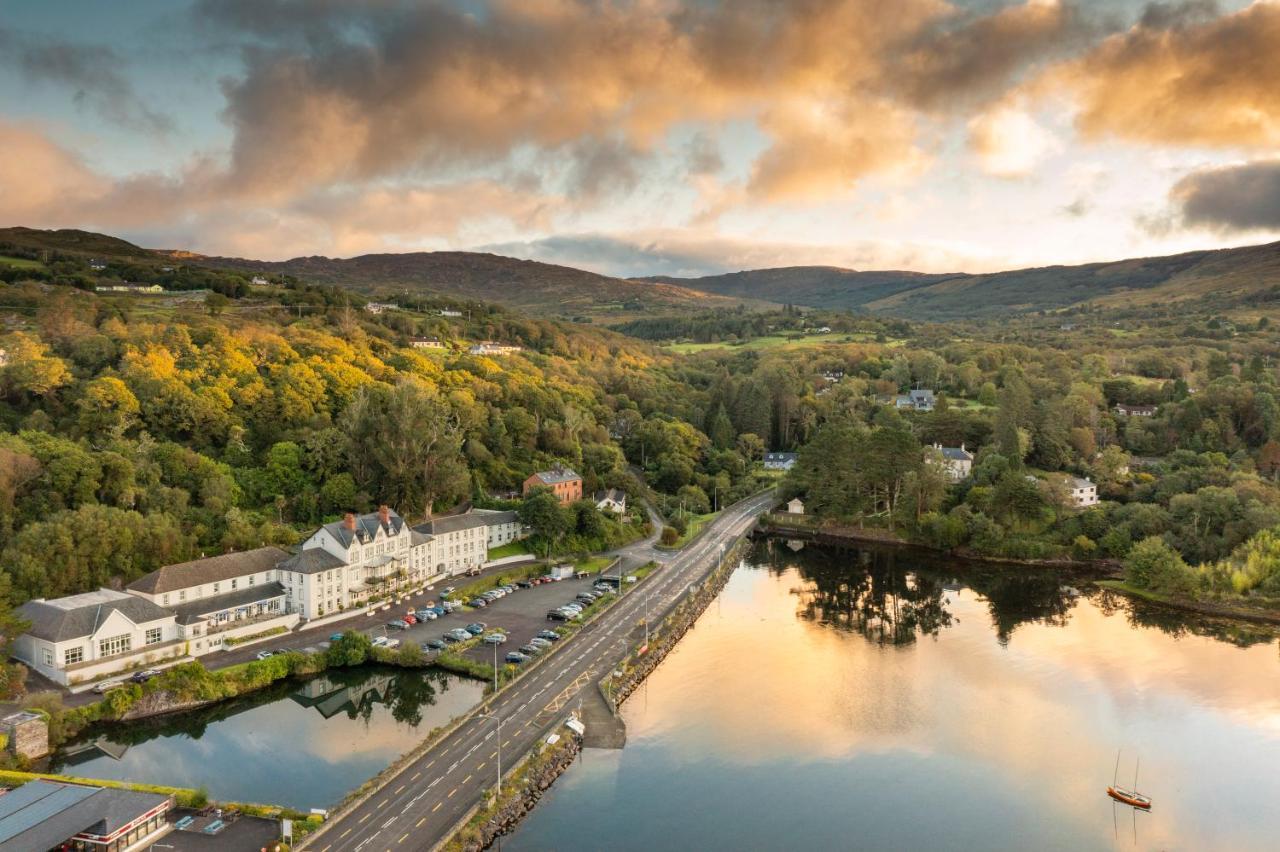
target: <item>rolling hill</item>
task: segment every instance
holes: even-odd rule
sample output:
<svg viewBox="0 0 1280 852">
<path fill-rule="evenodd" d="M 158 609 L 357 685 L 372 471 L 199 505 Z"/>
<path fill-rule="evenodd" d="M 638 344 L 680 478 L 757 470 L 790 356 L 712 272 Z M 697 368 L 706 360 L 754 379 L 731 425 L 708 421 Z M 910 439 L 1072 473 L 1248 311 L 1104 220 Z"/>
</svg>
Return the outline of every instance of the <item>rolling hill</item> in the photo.
<svg viewBox="0 0 1280 852">
<path fill-rule="evenodd" d="M 977 318 L 1064 308 L 1087 303 L 1134 307 L 1192 301 L 1221 309 L 1280 297 L 1280 264 L 1280 242 L 1271 244 L 1079 265 L 1031 268 L 976 275 L 963 273 L 929 274 L 895 271 L 859 271 L 830 267 L 796 267 L 756 270 L 692 279 L 655 278 L 646 279 L 715 293 L 823 308 L 851 308 L 921 320 Z"/>
</svg>

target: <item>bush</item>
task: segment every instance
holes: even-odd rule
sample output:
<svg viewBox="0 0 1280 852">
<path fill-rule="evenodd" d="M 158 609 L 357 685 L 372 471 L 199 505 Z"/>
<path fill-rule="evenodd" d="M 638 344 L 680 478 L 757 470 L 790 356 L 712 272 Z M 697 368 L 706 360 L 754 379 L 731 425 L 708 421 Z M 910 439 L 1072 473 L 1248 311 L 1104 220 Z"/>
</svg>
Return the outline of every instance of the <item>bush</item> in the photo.
<svg viewBox="0 0 1280 852">
<path fill-rule="evenodd" d="M 1189 595 L 1194 591 L 1195 581 L 1191 570 L 1182 559 L 1161 537 L 1151 536 L 1134 545 L 1125 561 L 1125 574 L 1127 582 L 1136 587 L 1172 595 Z"/>
<path fill-rule="evenodd" d="M 1075 537 L 1072 547 L 1074 556 L 1080 560 L 1089 560 L 1094 558 L 1097 550 L 1097 544 L 1090 538 L 1082 534 Z"/>
<path fill-rule="evenodd" d="M 668 546 L 674 546 L 679 539 L 680 533 L 674 526 L 665 526 L 662 531 L 660 539 L 661 544 Z"/>
</svg>

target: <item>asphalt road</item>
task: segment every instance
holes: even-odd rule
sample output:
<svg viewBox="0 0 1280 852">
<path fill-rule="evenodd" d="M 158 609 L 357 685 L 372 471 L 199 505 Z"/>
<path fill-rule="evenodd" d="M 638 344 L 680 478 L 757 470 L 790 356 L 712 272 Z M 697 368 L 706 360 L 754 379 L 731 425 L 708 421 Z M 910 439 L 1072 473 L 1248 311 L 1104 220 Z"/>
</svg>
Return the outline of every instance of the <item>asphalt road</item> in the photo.
<svg viewBox="0 0 1280 852">
<path fill-rule="evenodd" d="M 627 593 L 624 598 L 590 624 L 566 640 L 555 656 L 522 677 L 500 695 L 489 708 L 495 719 L 480 715 L 467 721 L 395 775 L 363 803 L 334 820 L 321 835 L 308 839 L 300 848 L 320 852 L 429 849 L 445 839 L 453 826 L 496 783 L 500 741 L 504 766 L 509 766 L 563 720 L 583 690 L 591 687 L 624 656 L 629 637 L 646 613 L 661 614 L 715 565 L 724 547 L 750 528 L 758 514 L 774 502 L 771 493 L 749 499 L 727 509 L 693 544 L 674 554 L 663 553 L 666 564 Z M 651 544 L 641 544 L 628 557 L 641 559 Z M 553 590 L 565 584 L 550 584 L 521 592 L 516 597 L 545 589 Z"/>
</svg>

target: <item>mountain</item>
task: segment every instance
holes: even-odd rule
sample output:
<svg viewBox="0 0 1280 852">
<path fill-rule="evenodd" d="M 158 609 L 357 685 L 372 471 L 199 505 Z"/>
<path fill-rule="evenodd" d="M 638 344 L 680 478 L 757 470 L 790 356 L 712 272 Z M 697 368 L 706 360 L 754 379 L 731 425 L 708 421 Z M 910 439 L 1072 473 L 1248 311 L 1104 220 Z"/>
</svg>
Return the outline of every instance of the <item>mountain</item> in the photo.
<svg viewBox="0 0 1280 852">
<path fill-rule="evenodd" d="M 757 270 L 691 279 L 647 279 L 715 293 L 823 308 L 851 308 L 921 320 L 977 318 L 1064 308 L 1084 304 L 1139 307 L 1192 301 L 1211 308 L 1228 308 L 1280 298 L 1280 242 L 1239 248 L 1188 252 L 1176 255 L 1067 266 L 1040 267 L 977 275 L 964 273 L 926 274 L 896 271 L 857 271 L 832 267 L 794 267 Z"/>
<path fill-rule="evenodd" d="M 697 278 L 681 278 L 658 276 L 634 279 L 657 284 L 674 285 L 726 296 L 802 305 L 818 308 L 856 308 L 902 293 L 925 287 L 956 275 L 930 274 L 905 271 L 858 271 L 834 266 L 797 266 L 751 270 Z"/>
<path fill-rule="evenodd" d="M 0 228 L 0 246 L 7 246 L 36 252 L 55 251 L 80 255 L 140 259 L 151 257 L 153 253 L 119 238 L 97 233 L 75 229 L 41 230 L 22 227 Z"/>
<path fill-rule="evenodd" d="M 610 277 L 579 269 L 485 253 L 444 251 L 364 255 L 347 259 L 313 256 L 275 262 L 220 257 L 188 256 L 188 262 L 255 273 L 286 273 L 311 282 L 346 287 L 389 298 L 400 292 L 429 292 L 459 298 L 495 302 L 540 315 L 613 314 L 638 314 L 736 307 L 745 300 L 669 284 L 654 284 Z"/>
</svg>

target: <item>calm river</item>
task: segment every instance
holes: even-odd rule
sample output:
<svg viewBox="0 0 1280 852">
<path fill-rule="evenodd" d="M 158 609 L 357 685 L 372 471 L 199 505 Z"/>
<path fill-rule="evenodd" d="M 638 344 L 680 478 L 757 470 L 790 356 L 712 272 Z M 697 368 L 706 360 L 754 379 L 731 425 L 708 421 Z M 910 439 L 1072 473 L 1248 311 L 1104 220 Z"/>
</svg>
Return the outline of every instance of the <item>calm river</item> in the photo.
<svg viewBox="0 0 1280 852">
<path fill-rule="evenodd" d="M 329 807 L 419 742 L 432 729 L 465 712 L 481 700 L 484 684 L 433 670 L 408 672 L 392 669 L 364 668 L 333 672 L 302 682 L 283 682 L 244 699 L 208 709 L 126 727 L 114 726 L 68 745 L 55 756 L 53 770 L 83 777 L 117 779 L 193 788 L 203 787 L 218 800 L 281 804 L 300 808 Z"/>
<path fill-rule="evenodd" d="M 1056 575 L 958 568 L 901 553 L 790 547 L 784 541 L 762 542 L 675 651 L 624 706 L 629 741 L 622 751 L 588 750 L 503 846 L 507 850 L 810 849 L 928 850 L 1055 849 L 1275 850 L 1280 844 L 1280 670 L 1276 638 L 1257 631 L 1179 619 L 1097 591 L 1079 595 Z M 1138 814 L 1106 797 L 1120 748 L 1120 778 L 1130 784 L 1140 756 L 1139 789 L 1155 800 L 1151 814 Z"/>
</svg>

